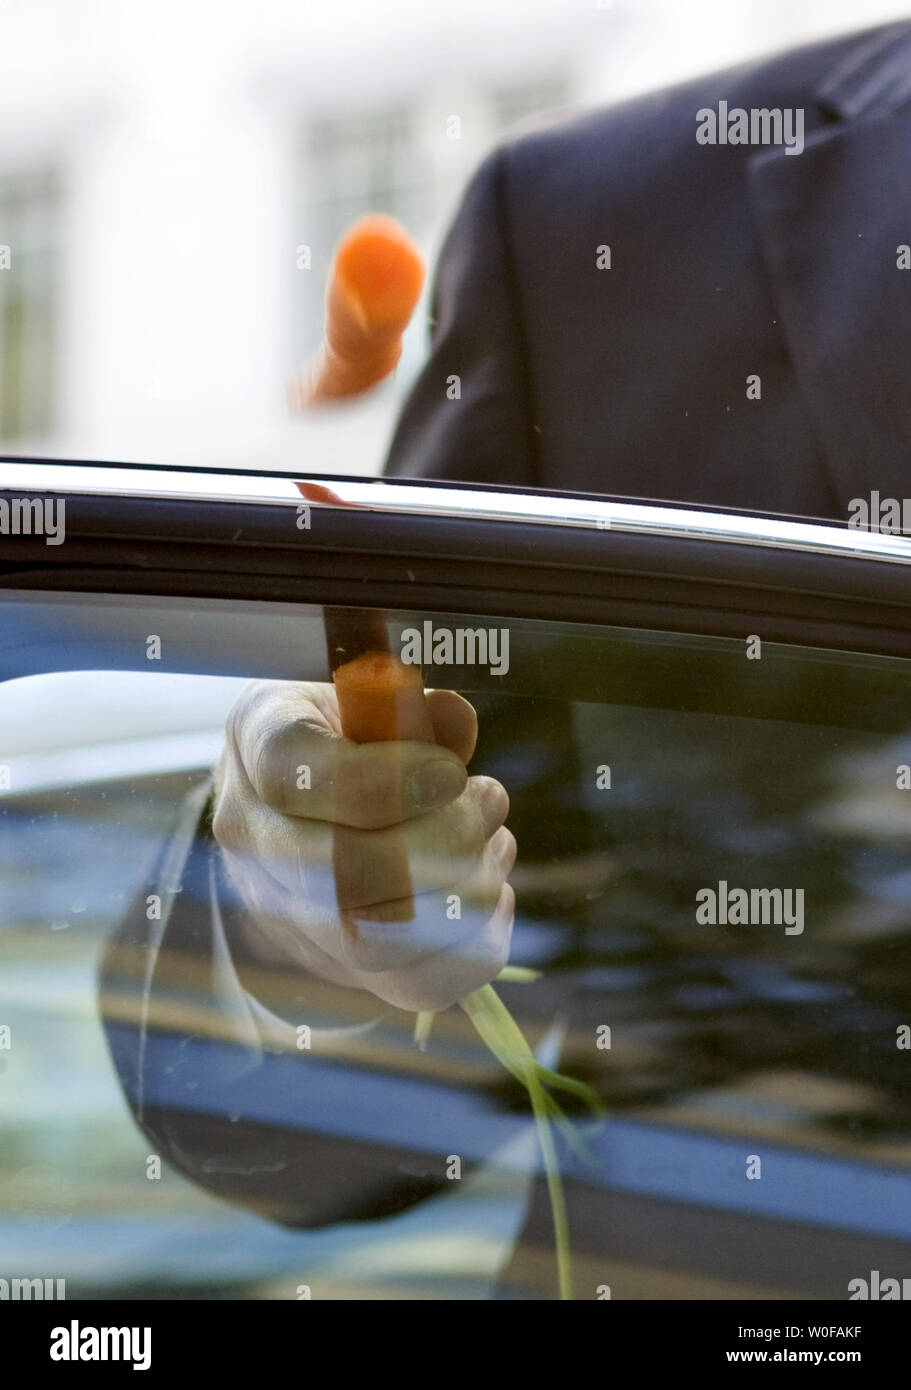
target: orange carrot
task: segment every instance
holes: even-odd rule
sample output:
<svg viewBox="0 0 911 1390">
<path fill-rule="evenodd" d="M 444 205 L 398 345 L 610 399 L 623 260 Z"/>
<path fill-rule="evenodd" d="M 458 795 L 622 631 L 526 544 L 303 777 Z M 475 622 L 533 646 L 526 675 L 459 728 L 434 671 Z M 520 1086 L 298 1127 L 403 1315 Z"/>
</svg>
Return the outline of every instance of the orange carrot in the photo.
<svg viewBox="0 0 911 1390">
<path fill-rule="evenodd" d="M 349 506 L 354 504 L 347 502 L 333 490 L 324 485 L 309 482 L 297 481 L 296 485 L 300 492 L 307 500 L 321 504 L 336 506 Z"/>
<path fill-rule="evenodd" d="M 337 248 L 328 281 L 324 341 L 316 358 L 290 387 L 289 397 L 292 408 L 298 410 L 324 402 L 357 396 L 379 382 L 392 371 L 401 356 L 403 335 L 421 292 L 425 270 L 419 249 L 399 222 L 384 214 L 367 214 L 348 231 Z"/>
<path fill-rule="evenodd" d="M 420 667 L 405 665 L 394 653 L 377 651 L 365 653 L 338 667 L 333 676 L 337 693 L 341 730 L 344 736 L 358 743 L 400 740 L 435 742 L 433 727 L 424 692 L 423 679 Z M 356 925 L 344 907 L 350 889 L 348 864 L 357 862 L 356 847 L 351 841 L 352 831 L 338 824 L 334 831 L 333 854 L 336 886 L 343 924 L 356 934 Z M 407 887 L 394 910 L 387 904 L 379 910 L 383 920 L 412 921 L 414 916 L 407 845 L 403 834 L 393 849 L 396 857 L 395 876 Z"/>
<path fill-rule="evenodd" d="M 434 742 L 434 732 L 425 697 L 422 674 L 419 667 L 405 664 L 391 652 L 368 652 L 338 667 L 334 674 L 342 732 L 344 736 L 358 743 L 403 740 Z"/>
</svg>

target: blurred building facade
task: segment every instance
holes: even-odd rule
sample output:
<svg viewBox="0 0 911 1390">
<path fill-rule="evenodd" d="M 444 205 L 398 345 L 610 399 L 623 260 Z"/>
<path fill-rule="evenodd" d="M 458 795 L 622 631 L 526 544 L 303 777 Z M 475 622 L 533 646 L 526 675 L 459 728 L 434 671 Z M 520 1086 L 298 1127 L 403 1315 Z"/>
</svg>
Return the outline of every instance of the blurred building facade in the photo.
<svg viewBox="0 0 911 1390">
<path fill-rule="evenodd" d="M 0 450 L 20 454 L 372 473 L 379 469 L 400 400 L 427 349 L 426 299 L 414 321 L 397 378 L 355 408 L 333 409 L 303 423 L 288 420 L 284 385 L 291 370 L 320 340 L 324 279 L 335 241 L 352 219 L 371 208 L 401 217 L 432 263 L 465 181 L 488 149 L 517 122 L 608 102 L 824 33 L 873 24 L 897 12 L 872 0 L 710 0 L 696 7 L 658 0 L 469 0 L 453 7 L 399 0 L 0 0 Z"/>
</svg>

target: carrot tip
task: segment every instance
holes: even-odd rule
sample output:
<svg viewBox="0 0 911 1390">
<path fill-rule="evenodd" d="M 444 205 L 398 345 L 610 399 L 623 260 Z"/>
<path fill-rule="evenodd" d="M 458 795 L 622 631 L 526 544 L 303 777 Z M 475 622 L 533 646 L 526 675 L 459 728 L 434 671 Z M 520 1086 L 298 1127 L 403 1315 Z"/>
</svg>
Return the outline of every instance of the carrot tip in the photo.
<svg viewBox="0 0 911 1390">
<path fill-rule="evenodd" d="M 375 214 L 362 219 L 346 234 L 337 248 L 333 267 L 336 283 L 362 328 L 405 328 L 421 293 L 425 272 L 421 251 L 402 226 L 390 218 Z"/>
</svg>

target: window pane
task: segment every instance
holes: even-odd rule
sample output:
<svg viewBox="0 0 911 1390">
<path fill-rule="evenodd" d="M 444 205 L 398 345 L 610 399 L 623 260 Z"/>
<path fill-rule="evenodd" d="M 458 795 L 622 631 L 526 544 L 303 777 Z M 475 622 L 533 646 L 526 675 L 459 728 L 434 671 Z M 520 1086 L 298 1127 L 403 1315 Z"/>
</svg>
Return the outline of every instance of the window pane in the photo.
<svg viewBox="0 0 911 1390">
<path fill-rule="evenodd" d="M 911 1248 L 911 1112 L 907 1084 L 911 711 L 908 662 L 786 646 L 664 633 L 513 620 L 502 628 L 456 614 L 385 613 L 393 651 L 419 651 L 426 685 L 457 690 L 477 708 L 480 740 L 469 771 L 498 779 L 509 792 L 517 911 L 508 962 L 542 974 L 495 987 L 540 1058 L 602 1097 L 608 1118 L 594 1122 L 580 1100 L 560 1094 L 588 1156 L 555 1139 L 569 1208 L 576 1297 L 610 1284 L 614 1298 L 848 1297 L 850 1281 L 875 1269 L 900 1277 Z M 3 1243 L 11 1268 L 66 1280 L 68 1297 L 190 1292 L 210 1296 L 294 1297 L 305 1283 L 316 1297 L 554 1297 L 554 1239 L 527 1096 L 455 1005 L 438 1014 L 424 1051 L 414 1045 L 414 1012 L 311 968 L 270 965 L 257 920 L 212 835 L 206 804 L 224 723 L 248 679 L 327 681 L 321 610 L 274 604 L 49 597 L 5 605 L 0 650 L 0 846 L 0 1194 Z M 312 839 L 294 902 L 306 936 L 329 871 Z M 268 835 L 244 850 L 278 880 L 300 845 Z M 423 901 L 430 852 L 411 861 L 418 924 Z M 467 654 L 472 633 L 474 663 L 441 666 L 447 643 Z M 162 637 L 161 666 L 145 658 L 151 633 Z"/>
<path fill-rule="evenodd" d="M 56 262 L 59 221 L 59 197 L 55 178 L 50 173 L 0 179 L 0 247 L 8 247 L 9 268 L 0 268 L 0 442 L 47 435 L 52 423 L 56 341 Z"/>
</svg>

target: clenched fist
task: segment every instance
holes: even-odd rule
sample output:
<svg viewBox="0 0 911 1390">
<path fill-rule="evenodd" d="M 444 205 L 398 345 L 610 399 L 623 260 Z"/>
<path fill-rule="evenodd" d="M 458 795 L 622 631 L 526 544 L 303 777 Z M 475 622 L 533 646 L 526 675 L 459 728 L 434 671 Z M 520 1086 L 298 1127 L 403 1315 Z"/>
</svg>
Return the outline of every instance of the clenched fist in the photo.
<svg viewBox="0 0 911 1390">
<path fill-rule="evenodd" d="M 441 1009 L 492 980 L 508 961 L 515 897 L 506 880 L 516 857 L 515 839 L 504 824 L 509 804 L 505 789 L 493 778 L 466 774 L 478 733 L 474 707 L 451 691 L 426 692 L 436 742 L 353 743 L 341 735 L 335 688 L 330 684 L 261 681 L 247 686 L 228 715 L 225 743 L 217 771 L 213 829 L 232 879 L 247 909 L 247 940 L 260 961 L 273 967 L 300 968 L 338 984 L 362 988 L 394 1006 L 413 1011 Z"/>
</svg>

